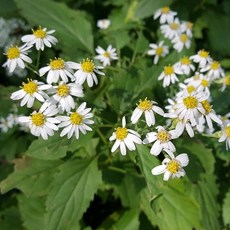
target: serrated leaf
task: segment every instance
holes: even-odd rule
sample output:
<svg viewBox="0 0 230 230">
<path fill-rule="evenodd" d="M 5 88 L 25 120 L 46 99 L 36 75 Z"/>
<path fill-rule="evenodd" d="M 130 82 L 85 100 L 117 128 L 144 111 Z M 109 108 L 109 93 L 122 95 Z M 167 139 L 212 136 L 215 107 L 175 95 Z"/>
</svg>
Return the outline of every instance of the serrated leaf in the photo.
<svg viewBox="0 0 230 230">
<path fill-rule="evenodd" d="M 70 142 L 67 138 L 63 137 L 62 138 L 57 134 L 55 134 L 55 135 L 48 138 L 48 140 L 44 140 L 41 138 L 34 140 L 29 147 L 26 153 L 27 155 L 31 157 L 36 158 L 43 160 L 52 160 L 59 159 L 65 156 L 68 148 L 69 148 L 69 144 Z"/>
<path fill-rule="evenodd" d="M 230 225 L 230 189 L 226 194 L 224 199 L 223 206 L 223 216 L 224 224 L 226 225 Z"/>
<path fill-rule="evenodd" d="M 36 26 L 40 25 L 49 29 L 55 29 L 56 31 L 55 35 L 58 37 L 59 41 L 63 46 L 62 49 L 68 48 L 77 49 L 75 48 L 83 49 L 92 54 L 93 52 L 93 42 L 92 29 L 90 24 L 80 11 L 69 9 L 65 4 L 56 2 L 49 0 L 29 1 L 31 0 L 14 0 L 21 11 L 22 15 L 33 25 Z"/>
<path fill-rule="evenodd" d="M 97 159 L 74 159 L 74 160 L 67 162 L 59 167 L 59 172 L 55 176 L 52 184 L 52 188 L 48 196 L 47 203 L 46 202 L 47 208 L 46 220 L 47 224 L 47 230 L 56 230 L 69 229 L 74 226 L 77 226 L 83 214 L 86 210 L 102 182 L 101 176 L 101 172 L 97 169 Z"/>
<path fill-rule="evenodd" d="M 9 191 L 14 188 L 20 189 L 22 191 L 28 196 L 32 196 L 45 195 L 48 190 L 50 184 L 52 180 L 52 175 L 55 171 L 58 165 L 60 165 L 61 161 L 45 161 L 31 158 L 27 157 L 22 157 L 24 158 L 14 160 L 15 167 L 14 168 L 14 172 L 10 174 L 7 178 L 0 183 L 0 187 L 1 193 L 5 193 Z"/>
</svg>

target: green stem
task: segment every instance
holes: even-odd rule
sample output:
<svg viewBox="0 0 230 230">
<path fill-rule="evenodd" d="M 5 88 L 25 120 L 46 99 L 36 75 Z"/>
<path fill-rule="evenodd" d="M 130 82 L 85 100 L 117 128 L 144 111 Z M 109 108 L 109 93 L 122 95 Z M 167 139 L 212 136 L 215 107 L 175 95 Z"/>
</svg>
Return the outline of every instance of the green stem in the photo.
<svg viewBox="0 0 230 230">
<path fill-rule="evenodd" d="M 41 50 L 38 50 L 38 53 L 36 65 L 36 69 L 38 70 L 40 61 L 41 54 Z"/>
</svg>

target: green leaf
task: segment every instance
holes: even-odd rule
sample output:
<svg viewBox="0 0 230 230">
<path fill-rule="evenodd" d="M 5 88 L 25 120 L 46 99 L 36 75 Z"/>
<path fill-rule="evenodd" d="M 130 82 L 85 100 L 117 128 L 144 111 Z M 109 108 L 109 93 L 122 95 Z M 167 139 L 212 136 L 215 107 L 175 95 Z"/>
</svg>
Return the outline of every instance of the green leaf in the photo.
<svg viewBox="0 0 230 230">
<path fill-rule="evenodd" d="M 14 172 L 10 174 L 7 178 L 0 183 L 0 187 L 1 193 L 5 193 L 9 191 L 14 188 L 17 188 L 24 192 L 28 196 L 34 196 L 43 195 L 47 193 L 50 184 L 52 180 L 52 175 L 56 170 L 57 166 L 62 162 L 58 161 L 45 161 L 31 158 L 27 157 L 22 157 L 24 158 L 14 160 L 15 165 Z"/>
<path fill-rule="evenodd" d="M 36 230 L 45 229 L 44 212 L 45 214 L 45 202 L 43 198 L 39 197 L 40 198 L 31 197 L 27 197 L 23 195 L 19 195 L 18 197 L 19 205 L 20 212 L 24 221 L 23 225 L 25 226 L 27 230 Z"/>
<path fill-rule="evenodd" d="M 69 9 L 65 4 L 56 2 L 49 0 L 29 1 L 31 0 L 14 0 L 21 11 L 22 15 L 34 26 L 40 25 L 49 29 L 55 29 L 56 31 L 55 36 L 57 36 L 62 46 L 63 50 L 68 49 L 75 49 L 77 53 L 77 48 L 81 50 L 82 49 L 92 54 L 93 52 L 93 42 L 92 29 L 90 24 L 88 21 L 80 11 Z"/>
<path fill-rule="evenodd" d="M 223 208 L 223 216 L 224 224 L 226 225 L 230 225 L 230 189 L 226 194 L 225 199 L 224 197 Z"/>
<path fill-rule="evenodd" d="M 97 159 L 76 159 L 65 163 L 59 167 L 59 172 L 55 176 L 52 184 L 52 188 L 48 196 L 47 203 L 46 202 L 47 208 L 46 220 L 47 224 L 47 230 L 56 230 L 69 229 L 74 226 L 78 225 L 79 221 L 89 205 L 99 187 L 102 183 L 101 174 L 97 167 Z"/>
<path fill-rule="evenodd" d="M 69 148 L 69 144 L 70 142 L 67 138 L 63 137 L 62 138 L 57 134 L 55 134 L 55 135 L 48 138 L 48 140 L 44 140 L 41 138 L 34 140 L 27 150 L 26 154 L 31 157 L 36 158 L 43 160 L 52 160 L 59 159 L 65 156 L 66 156 L 67 149 Z"/>
<path fill-rule="evenodd" d="M 17 9 L 15 4 L 14 1 L 15 0 L 1 0 L 0 16 L 3 17 L 15 17 L 16 13 L 17 13 Z"/>
</svg>

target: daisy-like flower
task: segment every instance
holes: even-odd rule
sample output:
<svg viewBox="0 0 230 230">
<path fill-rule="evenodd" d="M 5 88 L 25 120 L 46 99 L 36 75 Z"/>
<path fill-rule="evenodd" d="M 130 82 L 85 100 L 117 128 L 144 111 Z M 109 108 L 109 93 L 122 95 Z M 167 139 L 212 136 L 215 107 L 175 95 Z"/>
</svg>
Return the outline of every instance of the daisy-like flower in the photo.
<svg viewBox="0 0 230 230">
<path fill-rule="evenodd" d="M 164 36 L 166 38 L 170 39 L 170 40 L 180 33 L 181 29 L 180 26 L 180 22 L 178 18 L 175 18 L 171 23 L 162 25 L 160 27 L 161 32 Z"/>
<path fill-rule="evenodd" d="M 190 83 L 190 84 L 179 83 L 179 88 L 180 86 L 181 91 L 177 92 L 176 97 L 180 97 L 183 96 L 184 92 L 185 91 L 190 94 L 191 93 L 197 90 L 195 85 Z"/>
<path fill-rule="evenodd" d="M 226 150 L 229 150 L 230 148 L 230 124 L 228 123 L 229 124 L 224 124 L 222 127 L 221 136 L 219 140 L 217 141 L 222 142 L 226 141 Z"/>
<path fill-rule="evenodd" d="M 69 116 L 58 116 L 57 119 L 62 122 L 58 125 L 60 129 L 61 128 L 65 127 L 64 128 L 60 134 L 61 138 L 62 137 L 65 135 L 67 135 L 68 140 L 69 139 L 74 135 L 76 139 L 79 139 L 79 132 L 83 133 L 81 134 L 86 134 L 88 130 L 89 131 L 93 131 L 92 130 L 88 125 L 94 124 L 94 121 L 90 119 L 91 117 L 92 119 L 93 115 L 91 112 L 90 114 L 91 108 L 86 108 L 86 102 L 83 102 L 74 112 L 70 112 Z"/>
<path fill-rule="evenodd" d="M 184 33 L 182 33 L 180 34 L 175 36 L 171 41 L 174 45 L 173 46 L 174 49 L 178 51 L 176 52 L 181 52 L 185 46 L 188 50 L 189 49 L 191 45 L 191 41 L 189 37 Z"/>
<path fill-rule="evenodd" d="M 191 38 L 193 34 L 192 35 L 192 31 L 193 23 L 192 23 L 188 21 L 182 21 L 181 26 L 181 32 L 186 34 L 189 38 Z"/>
<path fill-rule="evenodd" d="M 208 78 L 209 76 L 211 80 L 213 80 L 217 79 L 221 77 L 224 77 L 225 75 L 224 71 L 219 62 L 217 61 L 212 60 L 211 62 L 206 65 L 206 66 L 201 69 L 200 68 L 200 72 L 204 72 L 208 71 L 207 74 Z"/>
<path fill-rule="evenodd" d="M 184 83 L 193 85 L 196 86 L 194 85 L 199 85 L 200 79 L 202 76 L 202 74 L 198 72 L 196 72 L 195 75 L 191 76 L 193 77 L 187 78 L 184 80 Z"/>
<path fill-rule="evenodd" d="M 155 12 L 153 17 L 154 19 L 154 20 L 158 18 L 160 18 L 160 24 L 168 23 L 172 23 L 175 15 L 177 15 L 177 12 L 171 11 L 169 7 L 167 6 L 164 7 L 159 9 Z"/>
<path fill-rule="evenodd" d="M 56 102 L 58 102 L 63 112 L 65 111 L 70 112 L 70 110 L 75 108 L 75 102 L 72 96 L 78 97 L 82 97 L 84 96 L 83 91 L 83 86 L 76 83 L 71 83 L 67 84 L 63 82 L 60 82 L 58 86 L 53 86 L 54 94 L 51 99 L 51 102 L 53 98 Z"/>
<path fill-rule="evenodd" d="M 211 81 L 210 77 L 209 77 L 206 75 L 201 74 L 199 78 L 200 79 L 196 81 L 194 85 L 195 85 L 198 92 L 202 91 L 206 93 L 208 95 L 210 95 L 210 88 L 209 90 L 212 81 Z"/>
<path fill-rule="evenodd" d="M 63 59 L 59 58 L 55 58 L 53 61 L 51 58 L 49 65 L 40 69 L 39 70 L 39 75 L 42 76 L 48 72 L 47 79 L 47 83 L 50 84 L 54 82 L 55 83 L 57 83 L 59 79 L 60 76 L 63 82 L 68 82 L 68 76 L 72 81 L 74 78 L 73 73 L 74 73 L 72 69 L 71 68 L 72 62 L 65 62 Z"/>
<path fill-rule="evenodd" d="M 195 71 L 195 66 L 194 66 L 189 58 L 190 57 L 184 56 L 185 57 L 181 58 L 179 62 L 175 63 L 175 67 L 176 66 L 182 70 L 182 71 L 185 75 L 189 75 L 191 71 Z"/>
<path fill-rule="evenodd" d="M 97 27 L 101 29 L 107 29 L 110 25 L 111 23 L 109 19 L 101 19 L 97 21 Z"/>
<path fill-rule="evenodd" d="M 32 63 L 32 59 L 27 56 L 28 52 L 28 50 L 33 46 L 27 46 L 26 44 L 20 47 L 16 46 L 10 46 L 7 50 L 5 54 L 7 56 L 7 60 L 3 65 L 3 67 L 7 67 L 8 68 L 10 73 L 14 71 L 16 67 L 17 66 L 23 69 L 25 68 L 25 64 L 24 62 L 28 63 Z"/>
<path fill-rule="evenodd" d="M 55 115 L 58 113 L 58 110 L 55 105 L 52 105 L 48 107 L 47 107 L 44 103 L 38 112 L 34 111 L 30 116 L 22 116 L 18 117 L 18 121 L 23 123 L 27 123 L 29 126 L 31 133 L 36 136 L 40 136 L 44 139 L 47 140 L 48 138 L 48 136 L 53 136 L 55 131 L 59 130 L 56 124 L 60 121 L 53 117 Z"/>
<path fill-rule="evenodd" d="M 102 75 L 106 75 L 104 73 L 99 70 L 105 68 L 101 66 L 96 66 L 93 61 L 87 58 L 88 59 L 84 59 L 81 63 L 75 63 L 75 65 L 72 65 L 72 68 L 77 69 L 77 70 L 74 74 L 76 81 L 76 83 L 78 83 L 82 85 L 86 80 L 88 85 L 90 87 L 92 87 L 95 82 L 96 86 L 98 84 L 98 80 L 96 74 Z"/>
<path fill-rule="evenodd" d="M 164 46 L 164 41 L 160 41 L 160 43 L 159 44 L 155 44 L 151 43 L 149 44 L 150 50 L 147 51 L 148 56 L 149 55 L 151 55 L 155 56 L 153 61 L 155 65 L 156 64 L 157 64 L 160 57 L 165 57 L 169 52 L 168 46 Z"/>
<path fill-rule="evenodd" d="M 155 105 L 158 104 L 154 101 L 147 100 L 147 98 L 146 97 L 144 101 L 140 100 L 139 103 L 133 112 L 131 118 L 132 123 L 135 124 L 139 119 L 144 112 L 145 116 L 145 119 L 148 126 L 154 125 L 155 123 L 155 117 L 154 112 L 162 116 L 164 115 L 164 111 L 159 107 Z"/>
<path fill-rule="evenodd" d="M 158 78 L 158 80 L 163 80 L 163 87 L 167 87 L 168 86 L 172 83 L 173 84 L 177 81 L 179 81 L 176 75 L 177 74 L 183 74 L 182 70 L 176 66 L 173 66 L 169 65 L 164 67 L 164 71 L 162 72 Z"/>
<path fill-rule="evenodd" d="M 191 93 L 184 91 L 184 94 L 176 99 L 176 103 L 175 107 L 176 109 L 175 111 L 177 115 L 180 120 L 184 120 L 184 122 L 190 121 L 192 125 L 193 126 L 197 124 L 198 124 L 198 119 L 201 114 L 205 114 L 205 110 L 201 102 L 208 99 L 208 95 L 203 92 L 199 92 L 194 91 Z"/>
<path fill-rule="evenodd" d="M 144 144 L 148 144 L 154 142 L 154 143 L 151 148 L 150 151 L 151 154 L 156 156 L 159 155 L 162 150 L 166 150 L 165 151 L 169 150 L 173 152 L 175 152 L 176 148 L 175 147 L 171 141 L 172 139 L 176 139 L 177 137 L 175 130 L 173 130 L 167 131 L 164 127 L 160 126 L 157 126 L 157 132 L 153 132 L 147 133 L 146 137 L 143 141 Z"/>
<path fill-rule="evenodd" d="M 98 55 L 94 58 L 97 59 L 101 62 L 102 62 L 103 66 L 105 66 L 110 65 L 110 61 L 112 60 L 116 60 L 118 59 L 116 51 L 116 49 L 111 47 L 113 46 L 111 45 L 109 45 L 105 51 L 102 47 L 98 46 L 96 49 L 96 52 L 100 55 Z"/>
<path fill-rule="evenodd" d="M 44 46 L 46 46 L 50 48 L 51 46 L 56 44 L 58 41 L 55 37 L 50 34 L 52 34 L 56 31 L 54 30 L 47 31 L 47 28 L 41 28 L 41 26 L 38 26 L 40 27 L 36 30 L 34 30 L 32 29 L 33 34 L 23 36 L 21 39 L 24 42 L 28 45 L 33 45 L 35 44 L 36 49 L 39 50 L 44 50 Z"/>
<path fill-rule="evenodd" d="M 120 147 L 120 151 L 122 155 L 126 155 L 126 148 L 127 146 L 128 150 L 132 151 L 136 149 L 136 147 L 134 143 L 139 144 L 143 143 L 142 142 L 140 138 L 140 136 L 136 131 L 129 129 L 126 128 L 126 121 L 124 116 L 122 119 L 122 127 L 119 127 L 114 130 L 116 130 L 109 139 L 111 141 L 115 141 L 114 145 L 112 147 L 111 152 L 112 152 L 116 151 L 118 147 Z"/>
<path fill-rule="evenodd" d="M 209 54 L 210 53 L 206 51 L 202 49 L 203 50 L 199 50 L 197 54 L 195 55 L 190 56 L 190 59 L 196 63 L 198 63 L 201 68 L 205 67 L 208 63 L 210 63 L 212 59 Z"/>
<path fill-rule="evenodd" d="M 45 84 L 42 82 L 36 81 L 38 80 L 27 79 L 28 82 L 26 83 L 23 82 L 20 90 L 17 91 L 12 93 L 10 98 L 13 100 L 21 100 L 20 105 L 20 106 L 24 106 L 26 104 L 28 108 L 31 108 L 33 106 L 35 99 L 39 100 L 40 102 L 44 102 L 46 98 L 47 99 L 48 99 L 48 95 L 43 91 L 49 89 L 53 86 L 51 85 Z"/>
<path fill-rule="evenodd" d="M 8 116 L 6 118 L 2 117 L 0 117 L 0 130 L 4 133 L 8 132 L 9 129 L 13 127 L 16 123 L 15 115 L 13 114 L 8 114 Z"/>
<path fill-rule="evenodd" d="M 180 154 L 177 156 L 175 157 L 172 152 L 171 154 L 172 154 L 171 160 L 170 158 L 166 158 L 162 161 L 162 165 L 157 166 L 152 169 L 151 172 L 154 175 L 164 174 L 163 179 L 164 181 L 168 181 L 170 177 L 171 178 L 179 178 L 185 176 L 185 170 L 182 168 L 185 167 L 188 165 L 189 161 L 188 155 L 185 153 Z"/>
<path fill-rule="evenodd" d="M 222 85 L 221 89 L 219 89 L 223 92 L 226 88 L 228 86 L 230 86 L 230 75 L 225 75 L 225 77 L 224 77 L 218 80 L 221 80 L 217 83 L 221 83 Z"/>
</svg>

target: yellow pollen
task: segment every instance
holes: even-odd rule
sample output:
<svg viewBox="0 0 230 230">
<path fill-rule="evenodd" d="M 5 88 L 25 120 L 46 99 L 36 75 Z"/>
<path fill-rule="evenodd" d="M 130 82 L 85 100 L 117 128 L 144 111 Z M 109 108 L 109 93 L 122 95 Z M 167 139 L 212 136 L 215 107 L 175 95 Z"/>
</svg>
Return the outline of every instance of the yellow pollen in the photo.
<svg viewBox="0 0 230 230">
<path fill-rule="evenodd" d="M 226 85 L 230 85 L 230 76 L 225 76 L 224 81 L 225 86 Z"/>
<path fill-rule="evenodd" d="M 36 126 L 40 126 L 45 125 L 43 124 L 47 121 L 46 120 L 45 116 L 41 113 L 34 113 L 36 114 L 32 114 L 31 117 L 32 123 Z"/>
<path fill-rule="evenodd" d="M 191 92 L 195 91 L 195 87 L 191 85 L 190 85 L 186 87 L 188 88 L 187 89 L 188 93 L 193 93 Z"/>
<path fill-rule="evenodd" d="M 69 86 L 65 84 L 61 84 L 63 85 L 58 86 L 56 93 L 60 96 L 63 97 L 65 97 L 69 95 Z"/>
<path fill-rule="evenodd" d="M 23 84 L 22 88 L 26 93 L 31 95 L 35 93 L 36 91 L 37 93 L 37 88 L 38 88 L 36 83 L 30 79 L 28 79 L 28 83 L 24 83 L 23 81 L 22 86 Z"/>
<path fill-rule="evenodd" d="M 191 109 L 196 108 L 198 104 L 198 100 L 194 97 L 193 96 L 189 96 L 183 99 L 183 101 L 184 105 L 189 109 Z"/>
<path fill-rule="evenodd" d="M 163 7 L 162 9 L 161 7 L 161 12 L 164 14 L 168 14 L 170 12 L 170 8 L 168 7 Z"/>
<path fill-rule="evenodd" d="M 44 39 L 46 36 L 46 31 L 43 31 L 40 25 L 39 28 L 36 30 L 32 30 L 35 37 L 42 39 Z"/>
<path fill-rule="evenodd" d="M 201 84 L 203 87 L 207 87 L 209 83 L 207 80 L 203 79 L 202 78 Z"/>
<path fill-rule="evenodd" d="M 171 160 L 168 164 L 167 166 L 167 170 L 171 173 L 173 174 L 178 172 L 179 171 L 181 167 L 179 162 L 175 160 Z"/>
<path fill-rule="evenodd" d="M 73 125 L 78 125 L 82 124 L 83 118 L 83 116 L 76 112 L 73 112 L 70 116 L 70 120 Z"/>
<path fill-rule="evenodd" d="M 188 36 L 185 34 L 181 34 L 180 36 L 180 40 L 184 43 L 188 40 Z"/>
<path fill-rule="evenodd" d="M 103 56 L 109 58 L 110 57 L 110 53 L 106 51 L 106 52 L 103 53 Z"/>
<path fill-rule="evenodd" d="M 88 73 L 92 73 L 94 70 L 95 66 L 92 60 L 91 60 L 87 58 L 85 61 L 84 59 L 81 65 L 83 71 Z"/>
<path fill-rule="evenodd" d="M 17 46 L 13 46 L 13 47 L 8 48 L 7 52 L 6 55 L 7 53 L 7 58 L 10 59 L 14 59 L 19 57 L 20 55 L 20 51 L 18 47 Z"/>
<path fill-rule="evenodd" d="M 174 73 L 174 68 L 173 67 L 169 65 L 169 66 L 164 67 L 164 71 L 165 75 L 170 75 Z"/>
<path fill-rule="evenodd" d="M 149 99 L 148 101 L 146 97 L 145 100 L 141 101 L 143 100 L 139 100 L 138 108 L 143 111 L 150 110 L 151 110 L 153 106 L 151 101 Z"/>
<path fill-rule="evenodd" d="M 158 131 L 157 135 L 157 139 L 162 143 L 166 143 L 170 141 L 171 137 L 171 136 L 169 132 L 165 130 L 160 130 L 162 131 Z"/>
<path fill-rule="evenodd" d="M 64 60 L 60 58 L 56 59 L 55 57 L 55 60 L 50 60 L 50 64 L 49 64 L 52 70 L 59 70 L 64 68 L 65 64 Z"/>
<path fill-rule="evenodd" d="M 228 138 L 230 138 L 230 126 L 228 126 L 225 128 L 225 132 Z"/>
<path fill-rule="evenodd" d="M 122 127 L 118 127 L 116 130 L 116 137 L 117 139 L 122 141 L 126 138 L 128 134 L 128 130 L 127 129 Z"/>
<path fill-rule="evenodd" d="M 199 56 L 203 58 L 207 58 L 209 56 L 209 52 L 208 52 L 204 50 L 200 50 L 198 53 Z"/>
<path fill-rule="evenodd" d="M 190 59 L 186 56 L 184 57 L 180 60 L 181 64 L 186 65 L 190 65 L 191 63 Z"/>
<path fill-rule="evenodd" d="M 203 107 L 207 113 L 210 113 L 212 109 L 212 107 L 208 101 L 206 100 L 205 100 L 201 102 Z"/>
<path fill-rule="evenodd" d="M 157 50 L 155 51 L 158 56 L 160 56 L 163 52 L 163 47 L 159 47 L 155 49 Z"/>
<path fill-rule="evenodd" d="M 217 70 L 220 66 L 219 62 L 215 61 L 213 61 L 211 65 L 211 69 L 213 70 Z"/>
<path fill-rule="evenodd" d="M 177 30 L 179 26 L 178 23 L 171 23 L 170 26 L 171 29 L 176 30 Z"/>
</svg>

